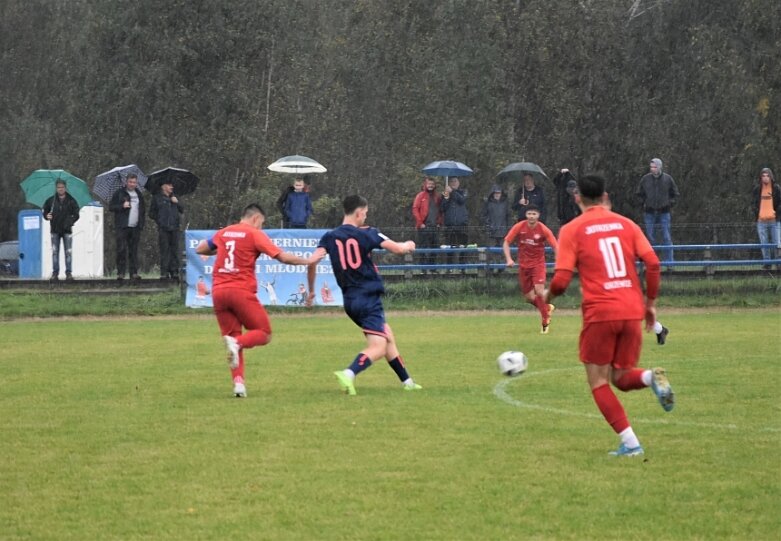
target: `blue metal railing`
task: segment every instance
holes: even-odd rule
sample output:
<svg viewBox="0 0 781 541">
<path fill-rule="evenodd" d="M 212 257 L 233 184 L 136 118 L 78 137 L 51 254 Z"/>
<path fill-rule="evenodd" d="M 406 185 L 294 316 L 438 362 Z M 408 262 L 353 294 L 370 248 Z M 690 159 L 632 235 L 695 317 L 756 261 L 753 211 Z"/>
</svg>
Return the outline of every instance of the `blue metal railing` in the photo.
<svg viewBox="0 0 781 541">
<path fill-rule="evenodd" d="M 397 271 L 478 270 L 495 270 L 507 268 L 504 263 L 489 261 L 489 255 L 502 256 L 503 252 L 501 247 L 471 247 L 448 247 L 417 249 L 414 255 L 405 256 L 406 263 L 377 264 L 380 270 Z M 653 245 L 654 249 L 663 254 L 667 249 L 676 252 L 702 252 L 702 257 L 698 259 L 661 260 L 662 266 L 671 268 L 698 267 L 712 268 L 717 267 L 750 267 L 768 265 L 781 265 L 781 258 L 777 256 L 771 259 L 714 259 L 712 252 L 725 251 L 755 251 L 759 253 L 762 248 L 775 249 L 775 244 L 701 244 L 679 245 Z M 437 257 L 445 260 L 449 255 L 472 259 L 477 258 L 478 262 L 436 263 L 419 263 L 414 261 L 422 256 Z M 550 247 L 545 248 L 548 261 L 545 265 L 549 268 L 553 268 L 552 251 Z M 517 248 L 513 247 L 510 252 L 517 256 Z M 380 256 L 388 253 L 384 251 L 379 251 Z"/>
</svg>

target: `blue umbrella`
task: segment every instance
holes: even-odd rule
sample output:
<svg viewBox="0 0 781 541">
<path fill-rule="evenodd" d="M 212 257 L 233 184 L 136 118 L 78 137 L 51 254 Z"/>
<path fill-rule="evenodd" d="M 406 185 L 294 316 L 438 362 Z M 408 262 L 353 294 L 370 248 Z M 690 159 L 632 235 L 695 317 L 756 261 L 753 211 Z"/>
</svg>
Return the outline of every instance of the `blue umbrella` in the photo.
<svg viewBox="0 0 781 541">
<path fill-rule="evenodd" d="M 421 172 L 431 176 L 456 177 L 465 176 L 469 176 L 473 174 L 473 170 L 463 163 L 455 161 L 446 160 L 432 162 L 424 167 Z"/>
</svg>

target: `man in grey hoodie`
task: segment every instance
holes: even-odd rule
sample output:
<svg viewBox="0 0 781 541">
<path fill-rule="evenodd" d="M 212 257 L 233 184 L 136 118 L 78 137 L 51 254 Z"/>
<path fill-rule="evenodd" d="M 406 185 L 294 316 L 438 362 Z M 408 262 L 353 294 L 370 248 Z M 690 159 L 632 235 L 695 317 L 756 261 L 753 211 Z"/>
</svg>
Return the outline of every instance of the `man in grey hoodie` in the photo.
<svg viewBox="0 0 781 541">
<path fill-rule="evenodd" d="M 636 195 L 643 207 L 646 235 L 651 243 L 655 245 L 655 231 L 657 224 L 661 229 L 663 245 L 670 247 L 663 250 L 664 257 L 662 263 L 673 261 L 672 241 L 670 228 L 671 222 L 671 209 L 675 204 L 680 194 L 674 180 L 669 174 L 663 173 L 663 164 L 661 159 L 653 158 L 649 165 L 650 172 L 642 177 L 636 191 Z"/>
</svg>

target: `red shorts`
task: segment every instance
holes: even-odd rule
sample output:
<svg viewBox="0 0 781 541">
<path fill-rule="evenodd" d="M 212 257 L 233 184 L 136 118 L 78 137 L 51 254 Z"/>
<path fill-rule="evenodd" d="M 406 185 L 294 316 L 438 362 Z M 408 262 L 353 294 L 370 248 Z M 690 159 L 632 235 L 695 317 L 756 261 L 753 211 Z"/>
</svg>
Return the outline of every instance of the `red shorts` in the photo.
<svg viewBox="0 0 781 541">
<path fill-rule="evenodd" d="M 543 264 L 529 268 L 520 267 L 518 277 L 519 285 L 523 294 L 525 294 L 533 290 L 535 285 L 545 284 L 546 276 L 546 268 L 544 262 Z"/>
<path fill-rule="evenodd" d="M 242 326 L 248 330 L 261 330 L 270 335 L 271 331 L 270 321 L 267 313 L 254 293 L 240 288 L 218 288 L 213 291 L 213 307 L 222 335 L 235 336 L 242 333 Z"/>
<path fill-rule="evenodd" d="M 603 365 L 610 364 L 613 368 L 626 369 L 636 367 L 639 360 L 642 343 L 642 320 L 618 320 L 610 321 L 586 323 L 581 330 L 579 343 L 580 357 L 581 362 L 588 364 Z"/>
</svg>

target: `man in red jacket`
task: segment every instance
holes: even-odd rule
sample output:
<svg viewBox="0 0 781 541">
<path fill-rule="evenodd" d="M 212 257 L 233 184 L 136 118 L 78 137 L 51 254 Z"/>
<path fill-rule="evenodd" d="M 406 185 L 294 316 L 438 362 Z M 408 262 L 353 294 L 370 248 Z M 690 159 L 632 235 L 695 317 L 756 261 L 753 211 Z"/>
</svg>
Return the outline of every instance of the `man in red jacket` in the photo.
<svg viewBox="0 0 781 541">
<path fill-rule="evenodd" d="M 436 185 L 433 179 L 426 177 L 420 191 L 416 196 L 413 203 L 412 211 L 417 231 L 417 248 L 435 248 L 439 246 L 438 229 L 443 224 L 443 217 L 441 208 L 442 196 L 436 192 Z M 435 263 L 433 254 L 421 254 L 420 264 L 428 265 Z"/>
</svg>

